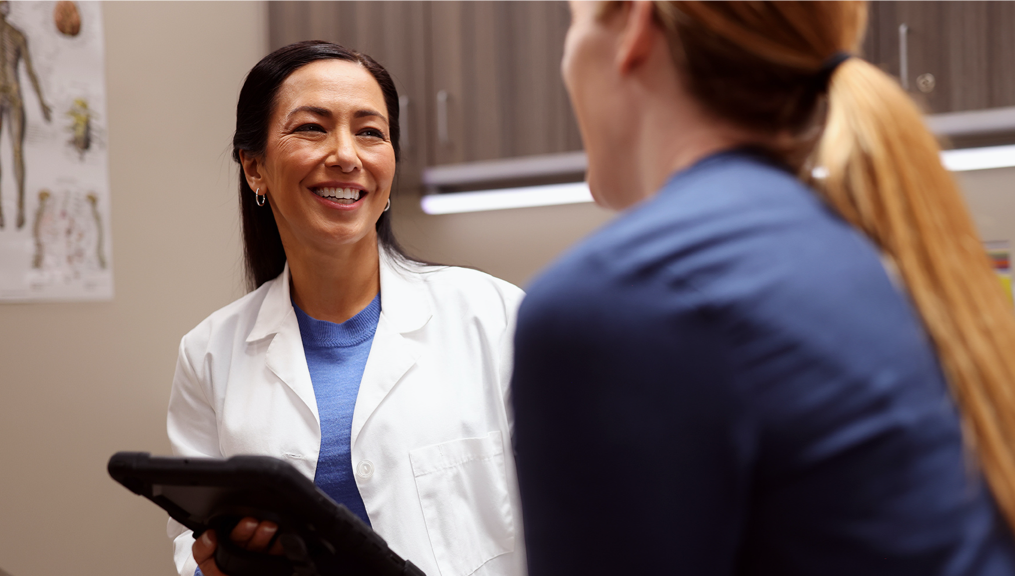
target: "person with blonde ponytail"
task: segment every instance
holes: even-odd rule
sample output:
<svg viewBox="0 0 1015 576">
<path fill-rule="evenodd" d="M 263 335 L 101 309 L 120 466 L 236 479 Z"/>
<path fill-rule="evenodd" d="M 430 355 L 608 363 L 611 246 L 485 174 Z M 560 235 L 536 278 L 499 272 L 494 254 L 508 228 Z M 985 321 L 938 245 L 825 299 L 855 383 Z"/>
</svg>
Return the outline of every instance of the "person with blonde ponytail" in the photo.
<svg viewBox="0 0 1015 576">
<path fill-rule="evenodd" d="M 589 156 L 587 179 L 596 203 L 623 213 L 556 262 L 533 283 L 519 313 L 513 379 L 516 452 L 530 576 L 581 574 L 996 576 L 1015 575 L 1015 315 L 995 280 L 961 196 L 917 110 L 894 80 L 856 56 L 866 27 L 867 5 L 856 2 L 575 2 L 561 67 Z"/>
</svg>

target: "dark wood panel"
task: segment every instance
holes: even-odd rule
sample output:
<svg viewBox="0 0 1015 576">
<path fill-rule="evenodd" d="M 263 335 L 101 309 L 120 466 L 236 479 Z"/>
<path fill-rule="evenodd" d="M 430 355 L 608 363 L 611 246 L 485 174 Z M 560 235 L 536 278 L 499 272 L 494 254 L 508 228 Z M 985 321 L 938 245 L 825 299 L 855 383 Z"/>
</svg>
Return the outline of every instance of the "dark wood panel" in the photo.
<svg viewBox="0 0 1015 576">
<path fill-rule="evenodd" d="M 463 162 L 465 157 L 465 134 L 462 109 L 465 78 L 466 48 L 472 49 L 472 39 L 464 34 L 466 13 L 462 6 L 453 2 L 439 2 L 431 6 L 431 17 L 428 23 L 431 31 L 431 40 L 429 46 L 429 55 L 431 78 L 431 92 L 427 100 L 430 108 L 426 114 L 430 141 L 433 145 L 428 158 L 429 165 Z M 438 97 L 441 93 L 446 97 L 442 102 Z M 472 126 L 471 130 L 479 130 L 478 126 Z M 436 67 L 433 62 L 440 62 Z"/>
<path fill-rule="evenodd" d="M 941 8 L 943 14 L 940 40 L 936 42 L 940 55 L 945 59 L 940 68 L 948 71 L 944 81 L 939 81 L 936 91 L 945 92 L 945 104 L 950 111 L 985 109 L 990 107 L 990 92 L 994 79 L 990 76 L 988 23 L 990 16 L 987 2 L 944 2 Z M 929 72 L 933 72 L 934 64 L 928 63 Z"/>
<path fill-rule="evenodd" d="M 269 34 L 269 48 L 273 50 L 294 42 L 309 38 L 309 2 L 276 2 L 268 2 Z"/>
<path fill-rule="evenodd" d="M 510 88 L 504 85 L 505 53 L 500 48 L 505 45 L 505 40 L 508 34 L 504 26 L 508 11 L 504 3 L 482 2 L 457 3 L 457 8 L 463 12 L 463 28 L 458 32 L 463 36 L 461 81 L 462 91 L 459 97 L 461 104 L 464 161 L 510 157 L 506 147 L 505 100 L 515 94 L 509 94 Z M 442 66 L 442 61 L 433 61 L 434 70 Z"/>
<path fill-rule="evenodd" d="M 515 37 L 505 39 L 507 46 L 519 46 L 525 49 L 510 50 L 508 86 L 514 87 L 512 100 L 507 103 L 511 129 L 508 133 L 507 147 L 516 155 L 570 151 L 582 149 L 580 139 L 568 96 L 560 75 L 560 64 L 563 53 L 564 40 L 570 21 L 569 9 L 564 2 L 523 2 L 514 7 L 512 29 L 517 31 Z"/>
<path fill-rule="evenodd" d="M 988 105 L 992 107 L 1015 106 L 1015 1 L 991 2 L 988 8 L 989 12 L 987 35 L 990 43 L 987 57 L 989 62 L 990 78 Z"/>
<path fill-rule="evenodd" d="M 872 60 L 889 73 L 899 76 L 901 71 L 899 25 L 908 24 L 908 83 L 911 94 L 928 112 L 939 113 L 1015 105 L 1015 5 L 1010 2 L 960 1 L 910 1 L 896 2 L 872 2 L 871 40 L 864 45 L 870 47 Z M 919 79 L 933 76 L 933 88 Z"/>
<path fill-rule="evenodd" d="M 879 36 L 878 31 L 881 23 L 880 12 L 877 5 L 880 4 L 876 2 L 869 5 L 868 14 L 868 26 L 863 39 L 860 50 L 860 56 L 873 63 L 877 64 L 878 54 L 880 53 L 879 46 Z"/>
<path fill-rule="evenodd" d="M 570 18 L 566 4 L 559 2 L 435 2 L 431 13 L 433 36 L 431 48 L 434 92 L 445 91 L 448 95 L 447 131 L 450 141 L 437 143 L 431 159 L 435 165 L 581 150 L 580 136 L 559 71 L 564 39 Z M 435 125 L 435 134 L 441 133 L 440 126 Z"/>
</svg>

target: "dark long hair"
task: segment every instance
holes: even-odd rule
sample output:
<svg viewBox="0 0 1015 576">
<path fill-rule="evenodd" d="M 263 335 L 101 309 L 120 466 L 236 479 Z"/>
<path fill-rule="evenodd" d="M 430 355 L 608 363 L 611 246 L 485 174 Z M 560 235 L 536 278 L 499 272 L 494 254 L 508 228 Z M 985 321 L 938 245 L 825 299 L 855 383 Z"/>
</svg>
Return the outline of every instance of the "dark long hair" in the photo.
<svg viewBox="0 0 1015 576">
<path fill-rule="evenodd" d="M 236 117 L 236 128 L 233 139 L 233 159 L 240 164 L 239 151 L 261 158 L 265 152 L 269 122 L 275 107 L 279 88 L 288 77 L 299 68 L 318 60 L 335 59 L 353 62 L 363 66 L 376 80 L 384 96 L 388 114 L 390 137 L 397 165 L 400 155 L 399 138 L 400 134 L 398 94 L 390 75 L 384 68 L 369 56 L 330 42 L 320 41 L 303 41 L 280 48 L 257 63 L 248 74 L 239 95 Z M 241 166 L 239 177 L 239 196 L 243 235 L 245 271 L 248 288 L 252 290 L 279 275 L 284 268 L 286 257 L 275 219 L 271 210 L 256 205 L 254 192 L 248 185 Z M 392 228 L 390 211 L 384 211 L 375 225 L 380 245 L 390 253 L 405 260 L 410 259 L 396 241 Z"/>
</svg>

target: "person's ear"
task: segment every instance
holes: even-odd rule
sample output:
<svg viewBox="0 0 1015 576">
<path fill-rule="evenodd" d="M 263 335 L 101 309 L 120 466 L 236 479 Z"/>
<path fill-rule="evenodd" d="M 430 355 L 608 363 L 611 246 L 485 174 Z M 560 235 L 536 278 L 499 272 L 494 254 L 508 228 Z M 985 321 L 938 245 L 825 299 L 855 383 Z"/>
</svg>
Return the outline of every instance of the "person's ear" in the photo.
<svg viewBox="0 0 1015 576">
<path fill-rule="evenodd" d="M 654 35 L 658 32 L 654 20 L 653 3 L 646 1 L 636 1 L 627 3 L 626 13 L 617 56 L 617 63 L 619 71 L 623 76 L 634 70 L 648 58 L 652 50 Z"/>
<path fill-rule="evenodd" d="M 244 150 L 239 150 L 239 156 L 244 175 L 249 187 L 254 190 L 266 188 L 261 171 L 261 159 L 251 154 Z"/>
</svg>

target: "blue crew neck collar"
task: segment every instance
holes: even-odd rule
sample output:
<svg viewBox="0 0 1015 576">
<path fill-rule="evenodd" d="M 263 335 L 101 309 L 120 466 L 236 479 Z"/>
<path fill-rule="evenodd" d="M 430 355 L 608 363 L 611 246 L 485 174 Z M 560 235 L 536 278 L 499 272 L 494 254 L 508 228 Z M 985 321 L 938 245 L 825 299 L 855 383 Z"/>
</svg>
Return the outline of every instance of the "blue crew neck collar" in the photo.
<svg viewBox="0 0 1015 576">
<path fill-rule="evenodd" d="M 730 161 L 747 161 L 767 165 L 792 174 L 791 168 L 779 162 L 761 149 L 754 146 L 741 146 L 715 152 L 698 160 L 692 164 L 670 175 L 662 188 L 666 188 L 715 164 Z"/>
<path fill-rule="evenodd" d="M 305 347 L 348 347 L 357 345 L 372 338 L 376 330 L 381 310 L 379 292 L 368 305 L 353 317 L 342 323 L 335 323 L 313 318 L 307 314 L 293 302 L 292 304 L 297 316 L 301 334 Z"/>
</svg>

